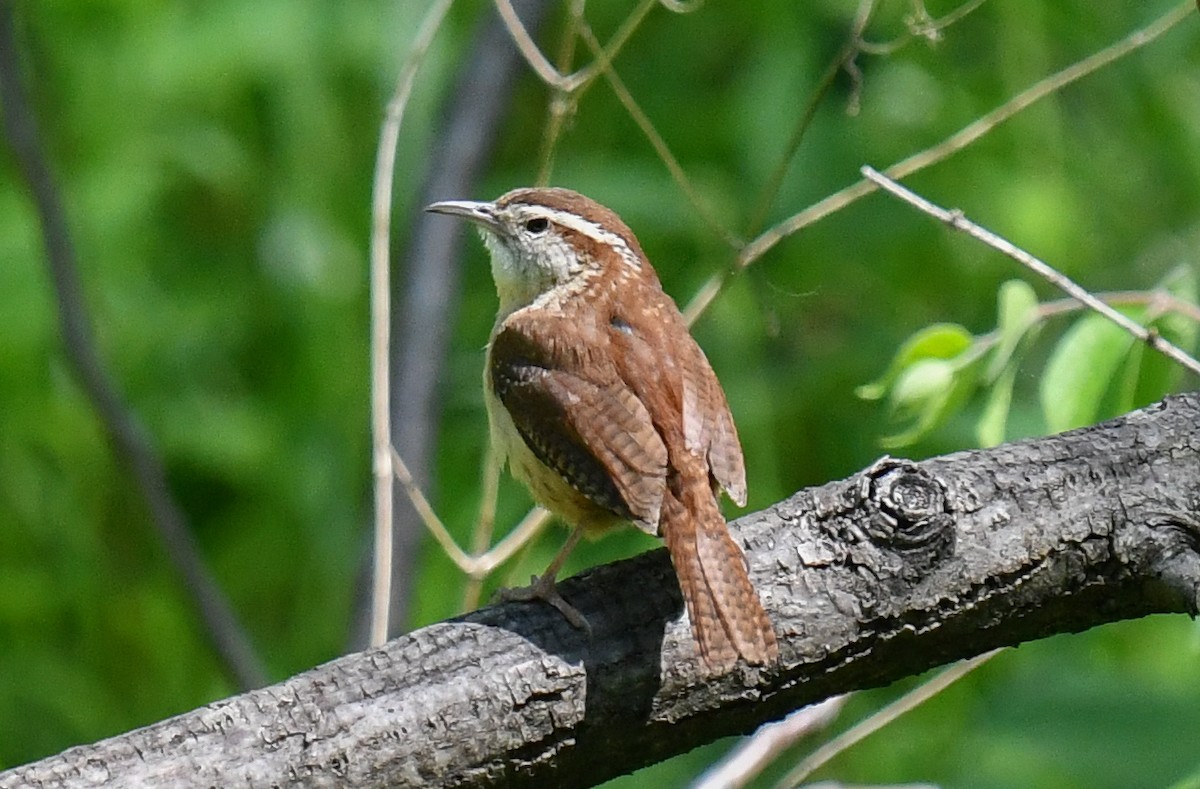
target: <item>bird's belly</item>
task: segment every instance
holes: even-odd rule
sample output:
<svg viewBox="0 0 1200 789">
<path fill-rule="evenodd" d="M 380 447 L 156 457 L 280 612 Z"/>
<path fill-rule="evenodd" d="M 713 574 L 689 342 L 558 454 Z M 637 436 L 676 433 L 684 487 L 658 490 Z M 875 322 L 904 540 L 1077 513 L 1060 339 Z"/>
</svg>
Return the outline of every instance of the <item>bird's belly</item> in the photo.
<svg viewBox="0 0 1200 789">
<path fill-rule="evenodd" d="M 487 406 L 492 444 L 501 463 L 506 462 L 513 477 L 525 485 L 537 503 L 549 510 L 571 526 L 582 526 L 589 537 L 595 537 L 625 521 L 595 503 L 573 487 L 557 472 L 542 463 L 524 441 L 504 406 L 488 387 L 486 393 Z"/>
</svg>

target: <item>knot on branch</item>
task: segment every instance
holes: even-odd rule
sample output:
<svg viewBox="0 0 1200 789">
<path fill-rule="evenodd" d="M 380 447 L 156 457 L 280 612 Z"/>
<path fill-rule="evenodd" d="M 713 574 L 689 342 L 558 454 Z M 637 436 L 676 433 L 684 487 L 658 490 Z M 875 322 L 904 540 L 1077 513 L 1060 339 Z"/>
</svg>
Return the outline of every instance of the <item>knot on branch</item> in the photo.
<svg viewBox="0 0 1200 789">
<path fill-rule="evenodd" d="M 1159 513 L 1147 519 L 1148 535 L 1141 535 L 1135 545 L 1125 545 L 1127 554 L 1142 557 L 1148 568 L 1149 573 L 1165 586 L 1169 594 L 1179 596 L 1181 609 L 1194 618 L 1200 614 L 1200 523 L 1182 510 L 1173 514 Z M 1200 511 L 1200 496 L 1197 496 L 1189 506 L 1191 512 Z"/>
<path fill-rule="evenodd" d="M 949 512 L 945 487 L 936 477 L 909 461 L 883 458 L 864 473 L 861 483 L 860 494 L 863 504 L 872 513 L 866 523 L 866 537 L 876 546 L 899 555 L 905 564 L 903 575 L 909 577 L 922 574 L 951 553 L 954 543 L 954 521 Z"/>
</svg>

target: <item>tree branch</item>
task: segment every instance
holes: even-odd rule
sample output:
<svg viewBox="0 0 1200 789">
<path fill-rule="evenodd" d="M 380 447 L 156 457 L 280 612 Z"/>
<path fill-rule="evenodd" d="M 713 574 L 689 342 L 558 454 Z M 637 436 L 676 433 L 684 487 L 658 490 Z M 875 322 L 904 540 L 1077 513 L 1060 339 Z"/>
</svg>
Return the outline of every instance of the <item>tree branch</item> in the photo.
<svg viewBox="0 0 1200 789">
<path fill-rule="evenodd" d="M 1200 362 L 1153 330 L 1134 321 L 1076 283 L 1060 271 L 1004 238 L 969 220 L 960 209 L 944 209 L 869 166 L 863 166 L 860 171 L 866 178 L 887 192 L 953 228 L 966 234 L 1016 261 L 1061 290 L 1076 301 L 1115 324 L 1136 339 L 1162 354 L 1196 376 L 1200 376 Z"/>
<path fill-rule="evenodd" d="M 998 647 L 1157 612 L 1196 613 L 1200 597 L 1200 393 L 1174 397 L 1098 426 L 981 451 L 962 452 L 917 463 L 885 458 L 851 478 L 804 491 L 732 525 L 746 548 L 752 575 L 780 636 L 783 662 L 773 669 L 743 667 L 704 683 L 667 555 L 661 550 L 588 571 L 559 586 L 591 624 L 591 636 L 573 629 L 548 606 L 515 603 L 493 606 L 410 633 L 376 650 L 344 657 L 271 687 L 232 698 L 125 735 L 70 751 L 0 775 L 0 787 L 163 786 L 587 786 L 782 716 L 791 710 L 833 695 L 880 685 Z"/>
</svg>

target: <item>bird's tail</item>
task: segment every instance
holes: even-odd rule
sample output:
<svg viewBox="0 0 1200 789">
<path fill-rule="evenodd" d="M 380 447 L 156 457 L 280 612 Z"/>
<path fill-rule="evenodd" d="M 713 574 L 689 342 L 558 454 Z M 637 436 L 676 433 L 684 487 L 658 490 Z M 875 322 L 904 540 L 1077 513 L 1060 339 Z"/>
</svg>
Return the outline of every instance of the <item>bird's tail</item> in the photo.
<svg viewBox="0 0 1200 789">
<path fill-rule="evenodd" d="M 779 652 L 774 630 L 747 573 L 744 556 L 730 535 L 711 489 L 706 482 L 688 486 L 701 490 L 681 491 L 683 502 L 669 490 L 663 499 L 662 532 L 678 578 L 700 654 L 711 672 L 722 673 L 732 668 L 739 657 L 752 664 L 766 665 L 777 660 Z"/>
</svg>

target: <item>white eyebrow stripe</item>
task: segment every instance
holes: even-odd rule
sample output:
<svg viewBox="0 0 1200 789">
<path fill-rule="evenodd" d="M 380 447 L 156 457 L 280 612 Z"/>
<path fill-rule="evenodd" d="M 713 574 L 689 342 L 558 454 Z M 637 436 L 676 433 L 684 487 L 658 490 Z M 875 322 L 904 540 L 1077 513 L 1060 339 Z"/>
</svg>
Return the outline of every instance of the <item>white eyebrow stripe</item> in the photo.
<svg viewBox="0 0 1200 789">
<path fill-rule="evenodd" d="M 572 212 L 560 210 L 538 205 L 529 207 L 554 223 L 576 231 L 596 241 L 610 246 L 617 250 L 623 261 L 632 268 L 639 269 L 640 265 L 638 258 L 623 238 L 619 235 L 607 230 L 599 224 L 584 218 Z"/>
</svg>

